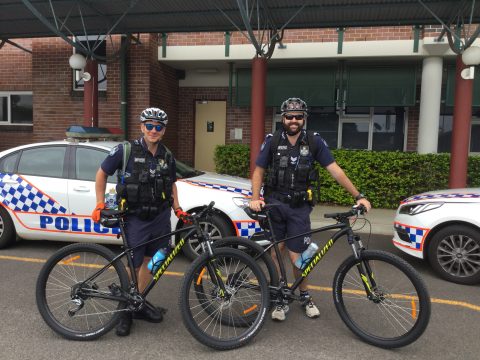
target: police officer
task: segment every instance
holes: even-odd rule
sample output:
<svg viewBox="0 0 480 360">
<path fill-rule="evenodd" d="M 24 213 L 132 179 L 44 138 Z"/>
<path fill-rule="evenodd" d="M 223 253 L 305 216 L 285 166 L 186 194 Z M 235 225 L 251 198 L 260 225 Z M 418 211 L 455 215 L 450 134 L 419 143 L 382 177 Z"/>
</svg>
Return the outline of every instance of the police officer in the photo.
<svg viewBox="0 0 480 360">
<path fill-rule="evenodd" d="M 132 247 L 143 243 L 153 238 L 168 234 L 171 230 L 170 214 L 173 207 L 178 217 L 186 215 L 179 205 L 176 184 L 176 165 L 175 160 L 171 153 L 161 142 L 166 130 L 168 119 L 167 115 L 163 110 L 156 108 L 147 108 L 140 115 L 142 137 L 131 142 L 129 146 L 119 145 L 113 148 L 98 170 L 96 176 L 96 197 L 97 205 L 92 214 L 93 221 L 99 222 L 100 216 L 100 211 L 105 208 L 104 197 L 106 189 L 107 177 L 118 171 L 117 196 L 119 200 L 125 199 L 128 210 L 126 232 L 128 245 Z M 159 248 L 164 248 L 168 246 L 169 238 L 167 237 L 134 250 L 133 261 L 138 281 L 139 291 L 142 292 L 152 278 L 147 266 L 148 262 Z M 141 311 L 134 313 L 133 317 L 152 322 L 162 322 L 164 309 L 147 304 Z M 122 336 L 129 335 L 132 322 L 132 313 L 124 313 L 116 330 L 117 335 Z M 129 154 L 125 167 L 123 163 L 124 151 Z"/>
<path fill-rule="evenodd" d="M 307 116 L 307 104 L 299 98 L 289 98 L 283 102 L 281 106 L 283 130 L 267 135 L 256 161 L 256 165 L 252 177 L 252 198 L 249 205 L 252 210 L 260 211 L 264 203 L 279 204 L 271 209 L 273 224 L 273 230 L 277 240 L 311 231 L 310 219 L 313 203 L 311 186 L 313 181 L 317 181 L 317 174 L 314 170 L 314 160 L 326 168 L 333 178 L 352 195 L 358 205 L 362 204 L 369 210 L 371 206 L 368 200 L 360 193 L 335 161 L 325 142 L 318 133 L 303 130 Z M 295 238 L 286 242 L 295 277 L 299 277 L 301 272 L 294 264 L 300 255 L 309 245 L 311 241 L 310 236 Z M 308 292 L 307 281 L 303 280 L 299 288 L 306 315 L 310 318 L 319 317 L 320 312 Z M 272 320 L 285 321 L 288 305 L 278 303 L 272 313 Z M 260 199 L 260 192 L 265 176 L 264 201 Z M 275 252 L 271 253 L 278 267 L 278 261 Z M 285 242 L 279 244 L 280 250 L 284 252 Z"/>
</svg>

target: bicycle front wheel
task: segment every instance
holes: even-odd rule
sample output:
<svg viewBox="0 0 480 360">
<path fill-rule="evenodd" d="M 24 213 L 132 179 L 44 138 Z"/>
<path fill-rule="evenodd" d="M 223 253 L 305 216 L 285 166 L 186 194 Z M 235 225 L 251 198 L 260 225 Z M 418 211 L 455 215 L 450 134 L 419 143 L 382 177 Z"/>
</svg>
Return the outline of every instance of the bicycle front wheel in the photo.
<svg viewBox="0 0 480 360">
<path fill-rule="evenodd" d="M 94 340 L 110 330 L 117 324 L 121 312 L 125 311 L 126 303 L 108 297 L 121 297 L 121 289 L 128 291 L 128 277 L 125 267 L 119 259 L 102 272 L 98 272 L 115 258 L 114 254 L 103 246 L 95 244 L 73 244 L 61 249 L 51 256 L 42 269 L 37 280 L 36 291 L 36 300 L 39 311 L 44 320 L 54 331 L 68 339 L 77 340 Z"/>
<path fill-rule="evenodd" d="M 251 341 L 260 330 L 264 323 L 269 302 L 269 296 L 267 280 L 261 269 L 251 257 L 236 249 L 226 248 L 214 249 L 213 257 L 204 254 L 193 262 L 184 279 L 180 294 L 180 305 L 183 321 L 187 329 L 200 343 L 219 350 L 227 350 L 240 347 Z"/>
<path fill-rule="evenodd" d="M 429 321 L 431 309 L 430 299 L 426 286 L 413 267 L 402 259 L 394 255 L 383 251 L 366 250 L 361 253 L 361 259 L 357 260 L 354 256 L 349 257 L 341 264 L 334 277 L 333 290 L 334 303 L 339 314 L 346 325 L 359 337 L 366 342 L 382 348 L 395 348 L 407 345 L 418 339 L 426 329 Z M 359 266 L 366 277 L 360 276 Z M 368 287 L 370 291 L 370 296 L 366 293 Z"/>
</svg>

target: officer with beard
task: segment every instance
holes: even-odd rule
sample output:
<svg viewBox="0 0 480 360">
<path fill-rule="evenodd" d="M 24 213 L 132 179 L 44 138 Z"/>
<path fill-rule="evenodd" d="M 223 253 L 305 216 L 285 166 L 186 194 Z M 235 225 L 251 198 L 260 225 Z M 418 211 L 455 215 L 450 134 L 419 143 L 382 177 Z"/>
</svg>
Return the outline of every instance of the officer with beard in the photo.
<svg viewBox="0 0 480 360">
<path fill-rule="evenodd" d="M 358 205 L 364 205 L 368 212 L 371 208 L 370 202 L 355 187 L 334 159 L 326 143 L 319 134 L 303 129 L 307 118 L 307 104 L 299 98 L 289 98 L 283 102 L 281 106 L 283 130 L 267 135 L 256 161 L 256 165 L 252 177 L 252 198 L 249 205 L 252 210 L 259 212 L 265 203 L 279 205 L 272 208 L 271 212 L 273 224 L 273 231 L 277 239 L 282 239 L 311 231 L 310 214 L 313 207 L 312 186 L 318 175 L 314 168 L 314 162 L 317 162 L 328 171 L 335 180 L 347 191 L 352 195 Z M 302 271 L 294 265 L 301 253 L 307 249 L 311 242 L 310 236 L 294 238 L 288 241 L 278 244 L 282 253 L 286 244 L 295 277 L 299 277 Z M 306 278 L 299 286 L 302 305 L 308 318 L 319 318 L 320 312 L 309 293 Z M 286 315 L 289 309 L 288 305 L 279 302 L 272 313 L 272 320 L 282 321 L 286 319 Z M 278 269 L 278 260 L 274 251 L 271 252 Z M 262 183 L 264 187 L 264 201 L 260 197 Z"/>
</svg>

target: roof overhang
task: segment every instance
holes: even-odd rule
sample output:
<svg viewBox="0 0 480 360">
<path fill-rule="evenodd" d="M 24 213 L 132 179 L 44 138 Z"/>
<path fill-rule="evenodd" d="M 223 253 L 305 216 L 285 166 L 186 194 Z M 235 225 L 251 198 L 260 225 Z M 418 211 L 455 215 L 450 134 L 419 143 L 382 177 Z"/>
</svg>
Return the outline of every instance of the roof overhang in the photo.
<svg viewBox="0 0 480 360">
<path fill-rule="evenodd" d="M 480 7 L 471 6 L 476 3 L 470 0 L 282 0 L 233 1 L 229 0 L 95 0 L 9 0 L 0 2 L 0 38 L 8 39 L 58 36 L 44 21 L 68 35 L 105 34 L 107 30 L 112 34 L 142 33 L 226 31 L 245 30 L 245 13 L 243 19 L 238 4 L 248 4 L 252 8 L 260 7 L 269 22 L 275 24 L 277 28 L 311 28 L 416 25 L 450 24 L 460 12 L 470 23 L 480 23 Z M 253 16 L 251 23 L 253 29 L 257 27 Z"/>
</svg>

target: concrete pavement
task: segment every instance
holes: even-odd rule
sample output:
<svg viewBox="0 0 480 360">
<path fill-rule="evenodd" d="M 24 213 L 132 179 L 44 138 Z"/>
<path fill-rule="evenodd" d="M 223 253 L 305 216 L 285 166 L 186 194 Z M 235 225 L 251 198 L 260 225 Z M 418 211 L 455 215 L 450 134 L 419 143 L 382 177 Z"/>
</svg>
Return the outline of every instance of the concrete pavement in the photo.
<svg viewBox="0 0 480 360">
<path fill-rule="evenodd" d="M 372 234 L 387 235 L 393 235 L 393 223 L 396 211 L 397 210 L 385 209 L 375 209 L 375 208 L 365 215 L 365 218 L 370 221 Z M 333 206 L 321 204 L 317 204 L 314 208 L 311 214 L 311 218 L 312 228 L 334 224 L 334 220 L 324 218 L 324 213 L 331 213 L 348 211 L 351 207 Z M 359 219 L 353 229 L 360 233 L 370 233 L 370 226 L 360 219 Z"/>
</svg>

